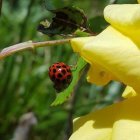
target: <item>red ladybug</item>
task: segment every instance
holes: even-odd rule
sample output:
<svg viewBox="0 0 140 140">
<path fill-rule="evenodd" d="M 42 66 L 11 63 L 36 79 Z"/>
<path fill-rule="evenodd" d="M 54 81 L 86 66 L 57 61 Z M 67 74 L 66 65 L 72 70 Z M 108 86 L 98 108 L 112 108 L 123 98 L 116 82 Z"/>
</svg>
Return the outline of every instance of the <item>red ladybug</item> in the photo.
<svg viewBox="0 0 140 140">
<path fill-rule="evenodd" d="M 72 74 L 70 66 L 69 66 L 62 62 L 57 62 L 59 63 L 54 63 L 53 65 L 49 67 L 49 76 L 51 80 L 52 80 L 54 84 L 54 88 L 55 88 L 57 92 L 61 92 L 62 91 L 68 87 L 72 80 Z"/>
</svg>

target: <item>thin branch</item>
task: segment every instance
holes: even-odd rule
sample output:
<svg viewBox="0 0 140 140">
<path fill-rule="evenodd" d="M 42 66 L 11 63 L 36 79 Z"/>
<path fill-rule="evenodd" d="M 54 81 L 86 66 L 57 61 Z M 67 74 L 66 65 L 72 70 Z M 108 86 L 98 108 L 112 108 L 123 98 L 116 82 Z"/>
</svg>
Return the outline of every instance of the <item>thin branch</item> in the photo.
<svg viewBox="0 0 140 140">
<path fill-rule="evenodd" d="M 60 40 L 55 40 L 51 41 L 37 42 L 33 43 L 32 41 L 29 41 L 21 43 L 7 47 L 0 51 L 0 60 L 4 59 L 4 58 L 17 52 L 18 52 L 26 50 L 34 50 L 35 48 L 49 46 L 58 45 L 66 43 L 69 43 L 70 41 L 70 39 L 64 39 Z"/>
<path fill-rule="evenodd" d="M 67 39 L 63 39 L 50 41 L 38 42 L 32 44 L 36 47 L 34 48 L 43 47 L 47 45 L 51 46 L 56 45 L 60 45 L 65 43 L 69 43 L 71 38 Z"/>
</svg>

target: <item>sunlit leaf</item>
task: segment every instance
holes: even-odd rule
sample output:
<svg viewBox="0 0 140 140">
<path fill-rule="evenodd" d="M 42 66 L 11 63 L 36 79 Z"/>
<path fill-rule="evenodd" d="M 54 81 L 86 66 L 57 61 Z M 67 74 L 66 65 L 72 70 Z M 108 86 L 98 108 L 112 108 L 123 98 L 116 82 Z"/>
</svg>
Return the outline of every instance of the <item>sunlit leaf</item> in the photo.
<svg viewBox="0 0 140 140">
<path fill-rule="evenodd" d="M 42 32 L 43 34 L 52 35 L 58 35 L 56 34 L 62 35 L 66 35 L 71 34 L 76 31 L 76 30 L 80 28 L 81 29 L 82 27 L 82 29 L 86 28 L 86 25 L 87 19 L 82 10 L 79 9 L 75 7 L 65 7 L 60 9 L 54 10 L 49 10 L 56 15 L 52 19 L 52 21 L 49 27 L 45 25 L 46 18 L 44 21 L 41 21 L 38 27 L 38 31 Z"/>
<path fill-rule="evenodd" d="M 82 69 L 84 68 L 87 63 L 81 58 L 80 57 L 77 63 L 77 66 L 76 70 L 73 71 L 73 79 L 71 83 L 67 89 L 57 95 L 56 98 L 52 104 L 52 106 L 54 106 L 64 103 L 72 93 L 75 86 L 78 81 L 79 77 L 80 74 Z"/>
</svg>

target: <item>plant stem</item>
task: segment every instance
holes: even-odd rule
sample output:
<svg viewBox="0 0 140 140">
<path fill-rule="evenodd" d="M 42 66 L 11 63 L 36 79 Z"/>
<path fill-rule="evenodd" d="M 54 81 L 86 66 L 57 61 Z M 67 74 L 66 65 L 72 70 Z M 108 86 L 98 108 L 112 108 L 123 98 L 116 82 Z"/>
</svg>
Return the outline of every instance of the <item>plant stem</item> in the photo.
<svg viewBox="0 0 140 140">
<path fill-rule="evenodd" d="M 29 41 L 13 45 L 5 48 L 0 51 L 0 60 L 4 59 L 4 58 L 17 52 L 23 51 L 26 50 L 34 50 L 35 48 L 49 46 L 58 45 L 68 43 L 70 42 L 70 39 L 62 39 L 60 40 L 47 41 L 41 42 L 37 42 L 33 43 L 32 41 Z"/>
<path fill-rule="evenodd" d="M 35 48 L 47 46 L 46 45 L 52 46 L 55 45 L 60 45 L 65 43 L 69 43 L 70 41 L 70 39 L 60 39 L 62 40 L 57 40 L 49 41 L 39 42 L 33 43 L 33 44 Z"/>
</svg>

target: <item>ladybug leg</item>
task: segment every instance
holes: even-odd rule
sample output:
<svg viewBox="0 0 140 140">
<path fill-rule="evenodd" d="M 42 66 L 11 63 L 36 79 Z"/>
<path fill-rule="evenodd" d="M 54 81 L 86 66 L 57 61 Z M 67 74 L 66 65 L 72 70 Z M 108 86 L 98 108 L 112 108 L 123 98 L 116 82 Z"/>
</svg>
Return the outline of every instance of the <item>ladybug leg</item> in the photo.
<svg viewBox="0 0 140 140">
<path fill-rule="evenodd" d="M 71 69 L 71 71 L 75 71 L 77 69 L 77 65 L 69 65 Z"/>
</svg>

